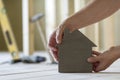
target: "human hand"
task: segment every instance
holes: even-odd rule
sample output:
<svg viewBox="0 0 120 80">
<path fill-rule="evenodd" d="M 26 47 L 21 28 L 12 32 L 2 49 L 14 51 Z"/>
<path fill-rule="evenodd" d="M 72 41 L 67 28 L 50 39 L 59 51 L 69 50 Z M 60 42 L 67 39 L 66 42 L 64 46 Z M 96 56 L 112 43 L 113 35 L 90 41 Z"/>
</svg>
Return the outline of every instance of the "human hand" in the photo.
<svg viewBox="0 0 120 80">
<path fill-rule="evenodd" d="M 68 28 L 70 32 L 72 32 L 77 29 L 76 26 L 78 26 L 74 24 L 74 21 L 73 23 L 71 18 L 69 18 L 67 19 L 59 25 L 56 31 L 56 40 L 57 44 L 61 44 L 62 42 L 63 37 L 64 33 L 63 35 L 65 29 L 67 28 L 67 30 Z"/>
<path fill-rule="evenodd" d="M 88 57 L 88 62 L 92 63 L 93 65 L 93 70 L 96 72 L 98 72 L 106 69 L 116 60 L 120 57 L 120 47 L 111 47 L 110 49 L 102 53 L 102 54 L 99 52 L 94 51 L 93 54 L 95 56 L 93 56 L 89 58 Z"/>
<path fill-rule="evenodd" d="M 69 19 L 66 19 L 65 21 L 61 23 L 55 31 L 54 31 L 49 40 L 49 46 L 50 50 L 53 54 L 57 61 L 58 61 L 58 50 L 57 45 L 60 44 L 61 44 L 62 40 L 64 33 L 63 35 L 65 28 L 67 28 L 72 32 L 73 31 L 72 28 L 69 27 L 72 27 L 68 22 Z"/>
<path fill-rule="evenodd" d="M 56 41 L 56 29 L 52 34 L 49 40 L 49 45 L 48 43 L 51 53 L 53 53 L 54 56 L 57 61 L 58 61 L 58 50 L 57 45 L 58 45 Z"/>
</svg>

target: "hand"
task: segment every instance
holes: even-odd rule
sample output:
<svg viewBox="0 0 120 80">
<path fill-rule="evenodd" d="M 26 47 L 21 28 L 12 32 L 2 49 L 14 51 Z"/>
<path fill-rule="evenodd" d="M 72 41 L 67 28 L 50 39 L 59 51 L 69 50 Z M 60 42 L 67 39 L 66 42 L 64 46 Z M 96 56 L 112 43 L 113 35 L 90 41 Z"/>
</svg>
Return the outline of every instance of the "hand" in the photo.
<svg viewBox="0 0 120 80">
<path fill-rule="evenodd" d="M 58 27 L 53 33 L 50 38 L 49 42 L 49 46 L 50 50 L 53 54 L 57 61 L 58 61 L 58 50 L 57 45 L 60 44 L 61 44 L 63 36 L 64 29 L 67 27 L 68 29 L 70 29 L 72 28 L 69 28 L 70 27 L 71 27 L 73 26 L 70 26 L 70 24 L 69 25 L 69 27 L 68 27 L 68 20 L 67 18 L 63 23 L 58 26 Z M 71 30 L 71 31 L 72 31 L 73 30 Z"/>
<path fill-rule="evenodd" d="M 72 32 L 77 29 L 76 26 L 78 26 L 74 24 L 74 21 L 73 23 L 71 18 L 69 18 L 67 19 L 59 25 L 57 30 L 56 31 L 56 40 L 57 44 L 61 44 L 62 42 L 63 37 L 63 33 L 65 29 L 65 28 L 69 29 L 70 32 Z"/>
<path fill-rule="evenodd" d="M 55 36 L 57 44 L 60 44 L 62 42 L 62 38 L 64 30 L 65 30 L 66 24 L 64 21 L 63 23 L 59 25 L 57 30 L 56 31 L 56 38 Z"/>
<path fill-rule="evenodd" d="M 94 56 L 89 58 L 88 57 L 88 62 L 92 63 L 93 65 L 93 70 L 96 72 L 98 72 L 106 69 L 116 60 L 120 57 L 120 47 L 111 47 L 110 49 L 102 53 L 102 54 L 98 52 L 93 51 L 95 52 L 93 52 Z"/>
<path fill-rule="evenodd" d="M 58 45 L 56 41 L 56 31 L 54 31 L 50 38 L 49 42 L 49 46 L 50 50 L 53 54 L 56 60 L 58 61 L 58 50 L 57 45 Z"/>
</svg>

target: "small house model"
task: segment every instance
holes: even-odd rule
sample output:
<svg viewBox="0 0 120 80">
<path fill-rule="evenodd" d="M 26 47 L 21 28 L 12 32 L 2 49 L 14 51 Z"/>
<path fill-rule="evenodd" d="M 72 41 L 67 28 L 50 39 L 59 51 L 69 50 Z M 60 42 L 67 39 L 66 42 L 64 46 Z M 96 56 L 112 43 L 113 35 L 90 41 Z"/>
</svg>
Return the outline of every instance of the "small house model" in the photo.
<svg viewBox="0 0 120 80">
<path fill-rule="evenodd" d="M 62 43 L 59 46 L 58 56 L 59 62 L 59 72 L 64 73 L 88 73 L 92 72 L 92 64 L 88 63 L 87 60 L 92 54 L 92 47 L 96 47 L 96 45 L 85 36 L 78 30 L 73 31 L 75 32 L 69 33 L 71 32 L 67 29 L 65 29 Z"/>
</svg>

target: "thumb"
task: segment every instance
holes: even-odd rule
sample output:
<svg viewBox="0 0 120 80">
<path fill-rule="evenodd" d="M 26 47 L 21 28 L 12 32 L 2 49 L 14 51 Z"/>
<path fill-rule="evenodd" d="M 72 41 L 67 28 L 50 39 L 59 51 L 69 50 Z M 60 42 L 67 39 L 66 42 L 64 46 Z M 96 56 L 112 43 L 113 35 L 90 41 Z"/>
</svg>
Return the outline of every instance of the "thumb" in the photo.
<svg viewBox="0 0 120 80">
<path fill-rule="evenodd" d="M 57 44 L 60 44 L 62 41 L 63 36 L 64 28 L 58 28 L 56 32 L 56 40 Z"/>
<path fill-rule="evenodd" d="M 107 62 L 100 62 L 98 66 L 96 68 L 97 73 L 98 72 L 104 70 L 108 67 L 110 66 L 105 63 Z"/>
<path fill-rule="evenodd" d="M 99 60 L 97 56 L 95 57 L 91 57 L 87 59 L 88 62 L 93 63 L 100 61 Z"/>
</svg>

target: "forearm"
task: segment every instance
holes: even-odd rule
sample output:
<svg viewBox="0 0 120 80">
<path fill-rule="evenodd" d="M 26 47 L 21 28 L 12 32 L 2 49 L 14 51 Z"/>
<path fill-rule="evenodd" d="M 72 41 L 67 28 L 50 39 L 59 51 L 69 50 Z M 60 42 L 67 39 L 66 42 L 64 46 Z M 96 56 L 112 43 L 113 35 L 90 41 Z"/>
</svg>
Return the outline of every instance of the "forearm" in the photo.
<svg viewBox="0 0 120 80">
<path fill-rule="evenodd" d="M 70 29 L 78 29 L 89 25 L 97 22 L 105 18 L 106 18 L 115 12 L 120 8 L 120 0 L 94 0 L 94 1 L 81 10 L 70 17 L 68 19 L 68 25 L 72 25 L 70 27 L 68 26 Z"/>
<path fill-rule="evenodd" d="M 111 51 L 113 55 L 112 57 L 116 57 L 117 59 L 120 58 L 120 46 L 114 46 L 116 47 L 111 47 L 110 49 L 110 53 Z"/>
</svg>

